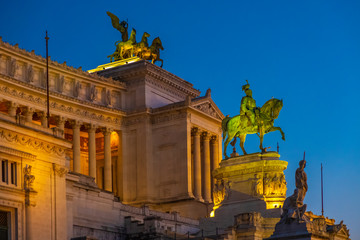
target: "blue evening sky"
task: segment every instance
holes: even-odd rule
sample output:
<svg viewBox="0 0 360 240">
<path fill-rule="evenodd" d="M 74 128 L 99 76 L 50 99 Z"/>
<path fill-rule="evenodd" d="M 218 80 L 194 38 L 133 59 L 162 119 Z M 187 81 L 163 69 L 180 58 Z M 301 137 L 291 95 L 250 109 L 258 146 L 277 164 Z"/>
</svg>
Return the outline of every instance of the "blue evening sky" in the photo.
<svg viewBox="0 0 360 240">
<path fill-rule="evenodd" d="M 286 135 L 286 142 L 282 141 L 279 132 L 265 135 L 265 144 L 275 150 L 279 141 L 281 158 L 289 162 L 288 168 L 285 172 L 288 185 L 288 196 L 294 189 L 294 173 L 305 149 L 306 153 L 309 190 L 305 199 L 309 209 L 316 214 L 321 214 L 320 181 L 320 164 L 323 163 L 325 184 L 324 195 L 325 215 L 349 226 L 352 239 L 360 239 L 359 209 L 360 189 L 359 129 L 360 110 L 359 106 L 360 50 L 360 1 L 354 1 L 216 1 L 36 1 L 22 1 L 14 0 L 1 2 L 0 33 L 4 40 L 12 44 L 19 43 L 20 47 L 44 56 L 45 52 L 44 30 L 49 30 L 49 54 L 52 59 L 76 67 L 82 66 L 86 70 L 108 62 L 107 56 L 115 51 L 114 42 L 121 39 L 120 33 L 113 28 L 106 11 L 116 14 L 121 20 L 128 19 L 130 27 L 136 28 L 138 42 L 145 31 L 151 34 L 150 42 L 159 35 L 165 49 L 160 55 L 164 60 L 164 69 L 190 82 L 204 94 L 208 88 L 212 88 L 212 97 L 224 115 L 238 115 L 242 93 L 241 88 L 247 78 L 259 106 L 272 97 L 284 99 L 284 106 L 275 124 L 282 127 Z M 258 151 L 258 137 L 250 134 L 245 145 L 248 152 Z"/>
</svg>

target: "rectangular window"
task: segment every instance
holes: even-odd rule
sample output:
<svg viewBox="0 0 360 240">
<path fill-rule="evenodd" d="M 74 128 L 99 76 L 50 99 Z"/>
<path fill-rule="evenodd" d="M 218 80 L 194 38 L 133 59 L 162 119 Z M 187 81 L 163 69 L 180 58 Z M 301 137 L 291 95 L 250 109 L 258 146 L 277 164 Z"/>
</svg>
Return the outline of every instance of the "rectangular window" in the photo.
<svg viewBox="0 0 360 240">
<path fill-rule="evenodd" d="M 2 170 L 1 174 L 2 174 L 1 176 L 2 182 L 7 183 L 8 183 L 8 161 L 6 160 L 2 160 L 1 163 Z"/>
<path fill-rule="evenodd" d="M 9 217 L 9 213 L 4 211 L 0 211 L 0 239 L 10 239 L 9 228 L 9 222 L 10 224 Z"/>
<path fill-rule="evenodd" d="M 11 162 L 11 184 L 15 185 L 16 187 L 17 185 L 17 163 L 13 162 L 12 164 Z"/>
</svg>

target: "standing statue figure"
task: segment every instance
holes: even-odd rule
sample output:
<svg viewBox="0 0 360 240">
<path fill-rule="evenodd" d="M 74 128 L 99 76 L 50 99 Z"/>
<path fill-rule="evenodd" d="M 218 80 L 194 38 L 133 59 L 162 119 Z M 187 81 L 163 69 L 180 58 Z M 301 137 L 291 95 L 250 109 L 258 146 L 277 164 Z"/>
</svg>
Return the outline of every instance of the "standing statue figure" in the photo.
<svg viewBox="0 0 360 240">
<path fill-rule="evenodd" d="M 298 207 L 302 207 L 303 205 L 303 201 L 305 197 L 306 193 L 308 189 L 307 180 L 307 176 L 304 170 L 304 169 L 306 166 L 306 162 L 305 160 L 301 160 L 299 163 L 299 167 L 296 171 L 295 176 L 295 182 L 298 193 L 297 200 L 297 205 Z"/>
<path fill-rule="evenodd" d="M 111 19 L 112 23 L 112 26 L 120 32 L 122 36 L 122 42 L 124 42 L 128 41 L 128 25 L 127 21 L 124 21 L 120 22 L 119 18 L 115 15 L 108 11 L 107 14 Z M 117 45 L 116 43 L 115 45 Z"/>
<path fill-rule="evenodd" d="M 250 126 L 254 126 L 256 121 L 256 113 L 255 113 L 257 109 L 256 105 L 256 101 L 253 99 L 252 94 L 252 90 L 250 89 L 250 85 L 248 82 L 248 80 L 245 81 L 248 83 L 242 86 L 242 91 L 244 91 L 246 95 L 242 98 L 240 108 L 240 122 L 243 123 L 247 123 L 252 125 Z M 245 118 L 249 119 L 247 120 L 249 121 L 245 121 Z M 247 127 L 249 126 L 245 126 L 243 127 Z"/>
<path fill-rule="evenodd" d="M 305 159 L 299 162 L 299 167 L 295 173 L 295 183 L 296 187 L 293 195 L 287 197 L 283 205 L 283 212 L 280 222 L 285 223 L 290 223 L 296 219 L 300 222 L 303 221 L 307 221 L 307 219 L 304 215 L 306 211 L 307 205 L 303 203 L 304 198 L 306 194 L 308 188 L 307 183 L 307 176 L 304 170 L 306 163 Z"/>
</svg>

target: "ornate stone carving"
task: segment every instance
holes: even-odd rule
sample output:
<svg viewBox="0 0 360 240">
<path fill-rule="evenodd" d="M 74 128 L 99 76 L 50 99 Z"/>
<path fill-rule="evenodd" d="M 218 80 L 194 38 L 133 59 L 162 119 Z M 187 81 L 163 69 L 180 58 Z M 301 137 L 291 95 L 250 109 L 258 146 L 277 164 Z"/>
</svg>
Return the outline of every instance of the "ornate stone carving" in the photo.
<svg viewBox="0 0 360 240">
<path fill-rule="evenodd" d="M 223 179 L 219 180 L 217 180 L 215 184 L 214 183 L 213 194 L 213 199 L 214 205 L 215 207 L 219 207 L 223 201 L 229 198 L 230 190 L 230 182 Z"/>
<path fill-rule="evenodd" d="M 63 74 L 62 76 L 61 74 L 58 80 L 58 89 L 57 89 L 59 93 L 62 93 L 64 89 L 65 82 Z"/>
<path fill-rule="evenodd" d="M 250 213 L 243 213 L 238 215 L 237 214 L 235 218 L 236 220 L 236 225 L 246 225 L 255 226 L 260 225 L 262 224 L 262 220 L 261 213 L 259 212 L 254 212 Z"/>
<path fill-rule="evenodd" d="M 92 102 L 97 100 L 98 91 L 95 85 L 91 85 L 90 87 L 89 100 Z"/>
<path fill-rule="evenodd" d="M 14 77 L 17 69 L 18 68 L 17 64 L 17 60 L 15 59 L 9 59 L 8 68 L 8 74 L 10 77 Z"/>
<path fill-rule="evenodd" d="M 207 102 L 208 103 L 198 104 L 200 105 L 196 105 L 193 107 L 215 118 L 221 119 L 221 118 L 217 113 L 215 109 L 211 106 L 211 103 Z"/>
<path fill-rule="evenodd" d="M 26 76 L 25 78 L 26 82 L 31 83 L 33 83 L 34 73 L 32 65 L 29 65 L 26 70 Z"/>
<path fill-rule="evenodd" d="M 43 142 L 38 139 L 14 132 L 4 129 L 0 129 L 0 139 L 10 142 L 15 143 L 31 148 L 38 150 L 44 151 L 49 154 L 55 154 L 60 157 L 64 156 L 65 150 L 64 148 L 56 146 L 56 145 L 49 143 Z"/>
<path fill-rule="evenodd" d="M 310 221 L 304 215 L 306 211 L 307 205 L 303 203 L 304 198 L 308 188 L 307 183 L 307 177 L 304 169 L 306 165 L 306 161 L 302 159 L 299 163 L 299 167 L 296 171 L 295 176 L 295 181 L 296 187 L 292 196 L 287 197 L 284 203 L 283 208 L 283 214 L 282 212 L 280 223 L 292 223 L 296 218 L 299 222 L 302 221 Z"/>
<path fill-rule="evenodd" d="M 188 113 L 182 112 L 172 112 L 174 113 L 160 114 L 162 115 L 153 116 L 151 119 L 152 124 L 156 124 L 164 122 L 173 121 L 179 119 L 186 118 L 187 114 Z"/>
<path fill-rule="evenodd" d="M 75 109 L 72 107 L 61 104 L 55 102 L 51 102 L 49 107 L 59 110 L 63 111 L 67 113 L 74 113 L 83 118 L 85 117 L 91 120 L 98 120 L 103 121 L 105 118 L 105 121 L 111 124 L 117 125 L 121 123 L 121 119 L 114 117 L 115 118 L 109 117 L 105 117 L 104 115 L 100 114 L 92 113 L 82 109 Z M 38 104 L 42 106 L 46 106 L 46 101 L 43 99 L 39 97 L 34 97 L 31 95 L 21 92 L 16 89 L 13 89 L 3 85 L 2 87 L 0 84 L 0 91 L 3 95 L 7 95 L 12 97 L 11 98 L 15 97 L 29 101 L 33 103 Z M 60 96 L 64 98 L 67 98 L 66 96 L 58 94 L 59 93 L 51 93 L 56 96 Z M 115 109 L 110 109 L 113 111 L 119 113 L 119 111 Z M 98 108 L 105 108 L 98 105 L 95 106 Z M 68 98 L 70 100 L 74 101 L 74 99 L 73 98 Z M 3 77 L 8 78 L 3 75 L 0 74 Z M 78 83 L 78 86 L 80 86 L 80 83 Z M 86 103 L 89 104 L 91 103 Z"/>
<path fill-rule="evenodd" d="M 62 177 L 66 174 L 67 174 L 68 170 L 65 168 L 59 167 L 55 165 L 57 164 L 53 164 L 53 168 L 55 173 L 57 176 Z"/>
<path fill-rule="evenodd" d="M 32 168 L 32 166 L 30 165 L 26 165 L 26 167 L 24 169 L 24 188 L 26 192 L 31 191 L 33 190 L 33 186 L 32 186 L 35 179 L 35 176 L 31 174 Z"/>
<path fill-rule="evenodd" d="M 79 97 L 80 89 L 81 89 L 81 85 L 79 81 L 75 81 L 74 83 L 73 94 L 75 98 Z"/>
<path fill-rule="evenodd" d="M 111 78 L 100 76 L 96 74 L 91 74 L 67 65 L 66 66 L 66 62 L 62 63 L 59 63 L 50 59 L 50 56 L 49 59 L 49 63 L 52 67 L 56 67 L 75 73 L 87 78 L 89 80 L 90 80 L 94 79 L 124 87 L 126 86 L 126 84 L 118 81 L 115 81 Z M 0 46 L 4 47 L 10 50 L 21 54 L 25 56 L 30 57 L 45 64 L 46 63 L 46 59 L 40 55 L 36 55 L 34 51 L 29 52 L 25 50 L 20 48 L 16 45 L 12 46 L 11 44 L 1 41 L 0 42 Z"/>
<path fill-rule="evenodd" d="M 254 175 L 253 184 L 253 188 L 252 190 L 253 196 L 262 196 L 263 194 L 263 184 L 262 177 L 257 174 Z"/>
<path fill-rule="evenodd" d="M 107 106 L 111 106 L 112 104 L 112 99 L 111 90 L 107 90 L 106 92 L 105 101 L 105 105 Z"/>
</svg>

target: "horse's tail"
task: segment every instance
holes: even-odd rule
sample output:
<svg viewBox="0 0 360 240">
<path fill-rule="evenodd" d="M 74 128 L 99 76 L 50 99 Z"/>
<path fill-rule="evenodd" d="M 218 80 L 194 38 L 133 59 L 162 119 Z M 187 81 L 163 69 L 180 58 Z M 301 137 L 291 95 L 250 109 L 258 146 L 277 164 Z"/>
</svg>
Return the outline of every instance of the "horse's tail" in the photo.
<svg viewBox="0 0 360 240">
<path fill-rule="evenodd" d="M 227 135 L 228 131 L 227 125 L 229 121 L 231 118 L 232 117 L 227 117 L 229 116 L 225 117 L 222 121 L 222 125 L 223 137 L 223 141 L 224 141 Z"/>
</svg>

